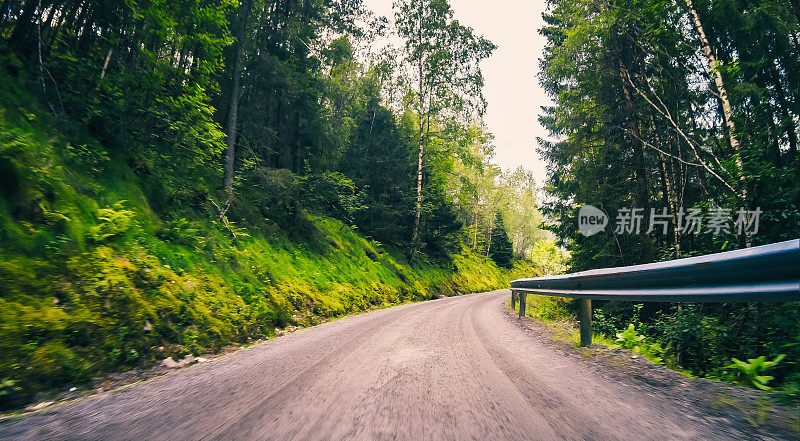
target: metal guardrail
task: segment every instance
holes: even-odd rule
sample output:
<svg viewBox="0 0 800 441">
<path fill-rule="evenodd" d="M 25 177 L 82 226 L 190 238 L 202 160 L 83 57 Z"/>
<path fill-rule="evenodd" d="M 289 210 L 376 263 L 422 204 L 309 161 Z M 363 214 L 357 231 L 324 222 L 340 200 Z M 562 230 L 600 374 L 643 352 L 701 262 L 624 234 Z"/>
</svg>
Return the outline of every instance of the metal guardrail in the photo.
<svg viewBox="0 0 800 441">
<path fill-rule="evenodd" d="M 520 279 L 511 282 L 512 306 L 516 308 L 516 299 L 520 302 L 520 317 L 524 317 L 527 294 L 580 298 L 581 346 L 591 344 L 591 300 L 618 300 L 644 302 L 768 302 L 800 300 L 800 238 L 779 243 L 707 255 L 640 265 L 592 270 L 562 275 Z"/>
</svg>

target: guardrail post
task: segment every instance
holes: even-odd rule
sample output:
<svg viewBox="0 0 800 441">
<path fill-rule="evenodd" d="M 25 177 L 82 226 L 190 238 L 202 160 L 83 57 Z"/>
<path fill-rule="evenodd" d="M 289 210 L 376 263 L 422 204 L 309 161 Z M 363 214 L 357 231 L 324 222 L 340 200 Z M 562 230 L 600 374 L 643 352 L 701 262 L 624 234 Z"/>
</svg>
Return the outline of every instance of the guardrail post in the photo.
<svg viewBox="0 0 800 441">
<path fill-rule="evenodd" d="M 521 318 L 525 317 L 526 313 L 526 301 L 527 293 L 521 292 L 518 293 L 519 299 L 519 318 Z"/>
<path fill-rule="evenodd" d="M 580 333 L 580 346 L 589 346 L 592 342 L 592 326 L 591 322 L 592 316 L 591 299 L 587 299 L 579 299 L 579 305 L 580 309 L 579 311 Z"/>
<path fill-rule="evenodd" d="M 512 290 L 511 293 L 511 306 L 512 310 L 516 310 L 516 303 L 517 295 L 518 295 L 516 291 Z"/>
</svg>

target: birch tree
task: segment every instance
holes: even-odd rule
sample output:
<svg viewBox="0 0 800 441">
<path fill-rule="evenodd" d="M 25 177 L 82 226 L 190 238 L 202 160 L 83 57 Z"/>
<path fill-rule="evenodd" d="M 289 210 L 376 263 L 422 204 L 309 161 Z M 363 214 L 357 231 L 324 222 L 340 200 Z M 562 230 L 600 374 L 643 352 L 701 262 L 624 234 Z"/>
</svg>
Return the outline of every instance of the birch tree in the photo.
<svg viewBox="0 0 800 441">
<path fill-rule="evenodd" d="M 395 17 L 398 33 L 405 42 L 405 60 L 410 69 L 409 83 L 413 110 L 416 114 L 418 144 L 414 225 L 411 238 L 412 256 L 418 247 L 419 229 L 423 204 L 424 167 L 426 147 L 432 134 L 431 129 L 433 120 L 445 115 L 456 117 L 465 113 L 482 113 L 485 105 L 482 95 L 483 79 L 479 63 L 491 54 L 496 47 L 492 42 L 474 33 L 472 29 L 462 25 L 453 18 L 453 12 L 447 0 L 402 0 L 395 3 Z"/>
<path fill-rule="evenodd" d="M 736 135 L 736 127 L 733 118 L 733 113 L 728 93 L 724 83 L 720 69 L 721 65 L 712 48 L 707 37 L 699 15 L 691 0 L 685 0 L 693 24 L 698 34 L 702 48 L 703 53 L 707 60 L 709 72 L 713 78 L 722 106 L 722 111 L 727 129 L 729 142 L 736 155 L 736 162 L 741 177 L 743 172 L 743 166 L 740 143 Z"/>
</svg>

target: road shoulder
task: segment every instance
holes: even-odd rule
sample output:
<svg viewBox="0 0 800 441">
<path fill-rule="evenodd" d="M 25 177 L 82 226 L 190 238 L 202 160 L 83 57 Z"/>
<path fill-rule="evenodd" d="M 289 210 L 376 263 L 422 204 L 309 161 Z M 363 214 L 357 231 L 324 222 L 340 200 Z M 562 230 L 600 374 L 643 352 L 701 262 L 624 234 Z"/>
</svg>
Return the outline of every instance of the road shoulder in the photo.
<svg viewBox="0 0 800 441">
<path fill-rule="evenodd" d="M 577 361 L 600 376 L 611 381 L 625 384 L 640 391 L 665 397 L 688 409 L 727 424 L 731 424 L 764 439 L 800 439 L 800 408 L 795 404 L 781 404 L 773 394 L 703 378 L 691 378 L 623 349 L 610 349 L 605 345 L 594 343 L 589 348 L 576 348 L 573 343 L 558 337 L 558 330 L 530 317 L 521 318 L 504 302 L 503 307 L 505 315 L 528 336 L 549 348 Z"/>
</svg>

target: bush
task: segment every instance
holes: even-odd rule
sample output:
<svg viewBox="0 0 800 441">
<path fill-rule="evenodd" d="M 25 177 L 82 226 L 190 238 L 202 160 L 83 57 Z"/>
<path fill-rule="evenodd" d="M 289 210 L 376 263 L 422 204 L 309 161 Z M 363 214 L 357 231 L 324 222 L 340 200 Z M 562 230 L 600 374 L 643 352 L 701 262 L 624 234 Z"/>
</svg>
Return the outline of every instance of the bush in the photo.
<svg viewBox="0 0 800 441">
<path fill-rule="evenodd" d="M 640 335 L 636 332 L 634 324 L 629 324 L 624 331 L 616 333 L 616 345 L 610 346 L 613 348 L 623 348 L 643 355 L 651 361 L 655 363 L 662 363 L 661 355 L 663 354 L 663 349 L 660 344 L 648 341 L 645 336 Z"/>
<path fill-rule="evenodd" d="M 65 384 L 82 383 L 88 380 L 88 376 L 91 372 L 88 363 L 68 348 L 61 341 L 53 340 L 46 343 L 34 351 L 31 357 L 29 366 L 32 371 L 32 376 L 40 385 L 59 386 Z"/>
<path fill-rule="evenodd" d="M 352 225 L 355 217 L 362 211 L 366 209 L 366 195 L 357 190 L 353 182 L 343 174 L 336 172 L 327 172 L 306 176 L 300 178 L 300 185 L 302 189 L 301 202 L 303 206 L 320 214 L 335 218 L 348 225 Z"/>
</svg>

